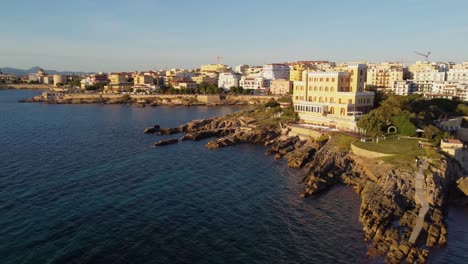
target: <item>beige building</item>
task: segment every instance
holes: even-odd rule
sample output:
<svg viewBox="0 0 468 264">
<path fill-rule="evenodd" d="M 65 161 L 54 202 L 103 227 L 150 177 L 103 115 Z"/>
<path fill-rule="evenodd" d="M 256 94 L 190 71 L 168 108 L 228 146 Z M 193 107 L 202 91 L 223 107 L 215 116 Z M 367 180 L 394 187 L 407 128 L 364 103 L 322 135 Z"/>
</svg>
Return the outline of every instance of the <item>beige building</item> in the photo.
<svg viewBox="0 0 468 264">
<path fill-rule="evenodd" d="M 293 82 L 288 80 L 282 79 L 275 79 L 277 80 L 272 80 L 270 83 L 270 90 L 271 94 L 279 95 L 292 94 Z"/>
<path fill-rule="evenodd" d="M 405 73 L 405 69 L 402 64 L 392 63 L 382 63 L 380 64 L 370 65 L 367 71 L 367 85 L 377 88 L 385 88 L 387 89 L 392 88 L 395 82 L 402 81 L 404 80 Z"/>
<path fill-rule="evenodd" d="M 205 72 L 208 71 L 208 72 L 212 71 L 217 72 L 219 73 L 224 72 L 230 68 L 226 65 L 220 64 L 208 64 L 206 65 L 201 65 L 201 72 Z"/>
<path fill-rule="evenodd" d="M 150 75 L 146 75 L 141 74 L 134 76 L 134 85 L 137 86 L 153 85 L 154 79 L 154 77 Z"/>
<path fill-rule="evenodd" d="M 177 89 L 194 89 L 198 88 L 198 84 L 192 81 L 181 81 L 179 82 L 175 82 L 174 84 L 174 88 Z"/>
<path fill-rule="evenodd" d="M 366 64 L 350 64 L 348 65 L 339 67 L 340 71 L 320 72 L 303 72 L 303 81 L 298 82 L 294 82 L 293 99 L 295 111 L 299 113 L 299 118 L 303 121 L 310 124 L 344 130 L 353 131 L 357 130 L 356 123 L 362 115 L 367 113 L 373 108 L 374 92 L 365 92 L 364 88 L 366 80 L 367 68 Z"/>
<path fill-rule="evenodd" d="M 409 74 L 411 79 L 415 77 L 413 76 L 418 72 L 424 71 L 439 70 L 439 68 L 438 64 L 429 62 L 427 61 L 417 61 L 416 63 L 409 66 L 408 68 Z"/>
<path fill-rule="evenodd" d="M 193 81 L 198 84 L 206 83 L 208 84 L 217 85 L 218 83 L 218 77 L 214 76 L 210 76 L 206 75 L 202 74 L 204 75 L 198 75 L 191 78 L 192 80 Z"/>
<path fill-rule="evenodd" d="M 67 83 L 68 77 L 64 75 L 55 74 L 54 76 L 53 74 L 53 85 L 56 86 L 60 83 L 63 84 Z"/>
<path fill-rule="evenodd" d="M 109 73 L 108 79 L 110 80 L 110 84 L 118 84 L 126 82 L 127 80 L 125 75 L 120 73 L 111 73 L 110 75 Z"/>
</svg>

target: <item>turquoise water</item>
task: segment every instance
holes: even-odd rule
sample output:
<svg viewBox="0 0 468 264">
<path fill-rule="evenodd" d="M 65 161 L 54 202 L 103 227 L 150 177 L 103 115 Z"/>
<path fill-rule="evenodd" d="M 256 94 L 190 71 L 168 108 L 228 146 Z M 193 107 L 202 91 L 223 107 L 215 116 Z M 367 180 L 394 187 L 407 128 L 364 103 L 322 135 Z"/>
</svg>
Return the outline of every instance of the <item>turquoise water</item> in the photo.
<svg viewBox="0 0 468 264">
<path fill-rule="evenodd" d="M 265 147 L 245 145 L 211 151 L 204 148 L 205 142 L 185 142 L 160 148 L 151 147 L 155 141 L 173 136 L 160 137 L 142 134 L 143 128 L 157 123 L 164 127 L 175 126 L 193 119 L 225 114 L 242 108 L 173 107 L 139 108 L 122 105 L 66 105 L 20 104 L 16 100 L 35 95 L 36 91 L 20 91 L 6 90 L 0 93 L 0 263 L 372 263 L 381 261 L 365 257 L 367 246 L 363 241 L 362 228 L 358 220 L 359 197 L 348 188 L 338 187 L 323 195 L 303 200 L 299 196 L 303 186 L 299 183 L 302 173 L 288 168 L 285 163 L 264 155 Z M 449 237 L 449 247 L 439 252 L 433 257 L 434 263 L 463 263 L 467 248 L 466 220 L 460 227 L 462 231 Z M 455 222 L 462 216 L 468 219 L 466 209 L 457 216 Z"/>
</svg>

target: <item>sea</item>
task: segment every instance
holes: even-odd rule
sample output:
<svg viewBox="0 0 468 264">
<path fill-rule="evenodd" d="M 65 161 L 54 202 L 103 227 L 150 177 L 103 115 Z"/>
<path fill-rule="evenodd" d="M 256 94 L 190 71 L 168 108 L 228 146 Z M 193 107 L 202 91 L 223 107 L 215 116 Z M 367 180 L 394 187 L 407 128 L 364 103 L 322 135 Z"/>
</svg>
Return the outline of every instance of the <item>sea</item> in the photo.
<svg viewBox="0 0 468 264">
<path fill-rule="evenodd" d="M 196 142 L 188 141 L 157 148 L 152 146 L 158 140 L 179 137 L 181 135 L 161 136 L 143 134 L 143 129 L 158 123 L 162 127 L 174 127 L 191 120 L 222 115 L 245 109 L 237 106 L 215 107 L 172 107 L 167 106 L 139 108 L 127 105 L 56 105 L 36 103 L 18 103 L 18 100 L 38 95 L 38 90 L 0 90 L 0 264 L 37 263 L 320 263 L 383 263 L 382 259 L 365 256 L 370 243 L 365 242 L 359 217 L 360 197 L 346 186 L 338 186 L 323 194 L 305 199 L 301 198 L 303 171 L 288 168 L 286 162 L 265 155 L 266 147 L 258 145 L 242 145 L 210 151 L 204 147 L 208 140 Z M 448 217 L 448 246 L 432 251 L 428 263 L 468 263 L 468 207 L 452 207 Z"/>
</svg>

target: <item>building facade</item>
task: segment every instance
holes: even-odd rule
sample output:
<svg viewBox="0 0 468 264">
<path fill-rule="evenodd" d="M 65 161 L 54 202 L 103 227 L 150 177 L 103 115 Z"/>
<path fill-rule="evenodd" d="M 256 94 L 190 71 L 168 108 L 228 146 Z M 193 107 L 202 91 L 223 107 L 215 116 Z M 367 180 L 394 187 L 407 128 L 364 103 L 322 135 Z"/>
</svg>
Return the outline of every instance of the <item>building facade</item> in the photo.
<svg viewBox="0 0 468 264">
<path fill-rule="evenodd" d="M 219 88 L 223 88 L 226 92 L 227 91 L 231 88 L 229 87 L 239 87 L 240 81 L 240 77 L 238 74 L 230 72 L 225 72 L 227 73 L 222 73 L 219 75 L 218 82 L 218 86 Z"/>
<path fill-rule="evenodd" d="M 263 66 L 262 71 L 262 77 L 266 79 L 267 80 L 284 79 L 289 80 L 290 69 L 289 65 L 285 64 L 274 63 L 272 64 L 267 64 Z"/>
<path fill-rule="evenodd" d="M 398 81 L 394 82 L 393 87 L 388 90 L 397 95 L 401 95 L 405 96 L 410 95 L 417 92 L 418 91 L 417 86 L 413 81 L 412 81 L 406 80 L 408 81 Z"/>
<path fill-rule="evenodd" d="M 242 76 L 239 83 L 240 87 L 241 87 L 245 89 L 258 90 L 264 90 L 268 88 L 267 85 L 265 78 L 261 77 L 252 77 Z"/>
<path fill-rule="evenodd" d="M 362 115 L 367 113 L 373 108 L 374 92 L 365 92 L 364 88 L 366 80 L 367 68 L 366 64 L 350 64 L 345 67 L 340 67 L 340 71 L 322 72 L 304 72 L 303 81 L 298 82 L 294 82 L 293 100 L 295 111 L 299 113 L 299 118 L 304 122 L 315 125 L 334 128 L 342 130 L 354 131 L 357 129 L 356 124 Z"/>
<path fill-rule="evenodd" d="M 462 68 L 460 69 L 450 69 L 447 73 L 447 81 L 451 82 L 455 82 L 468 83 L 468 69 L 464 69 Z"/>
<path fill-rule="evenodd" d="M 270 83 L 270 93 L 276 95 L 283 95 L 290 94 L 292 93 L 293 83 L 293 82 L 288 80 L 282 79 L 275 79 L 277 80 L 272 80 Z"/>
<path fill-rule="evenodd" d="M 405 76 L 405 69 L 402 64 L 390 63 L 383 63 L 381 64 L 371 65 L 367 71 L 367 85 L 377 88 L 392 88 L 394 83 L 398 81 L 403 81 Z"/>
</svg>

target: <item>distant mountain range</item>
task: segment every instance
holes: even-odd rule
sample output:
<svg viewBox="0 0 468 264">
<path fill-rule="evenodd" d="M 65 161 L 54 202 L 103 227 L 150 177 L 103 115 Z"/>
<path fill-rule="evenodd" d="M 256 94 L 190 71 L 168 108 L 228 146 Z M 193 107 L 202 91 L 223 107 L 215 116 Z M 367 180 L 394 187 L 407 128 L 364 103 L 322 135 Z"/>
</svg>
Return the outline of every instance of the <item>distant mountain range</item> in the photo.
<svg viewBox="0 0 468 264">
<path fill-rule="evenodd" d="M 16 75 L 20 76 L 27 75 L 30 73 L 37 73 L 38 71 L 41 67 L 37 66 L 36 66 L 29 69 L 20 69 L 8 67 L 4 67 L 0 68 L 0 71 L 5 74 L 9 74 Z M 66 71 L 62 71 L 50 70 L 44 69 L 47 74 L 61 74 L 65 75 L 78 74 L 78 75 L 85 74 L 90 74 L 87 72 L 80 72 Z"/>
</svg>

